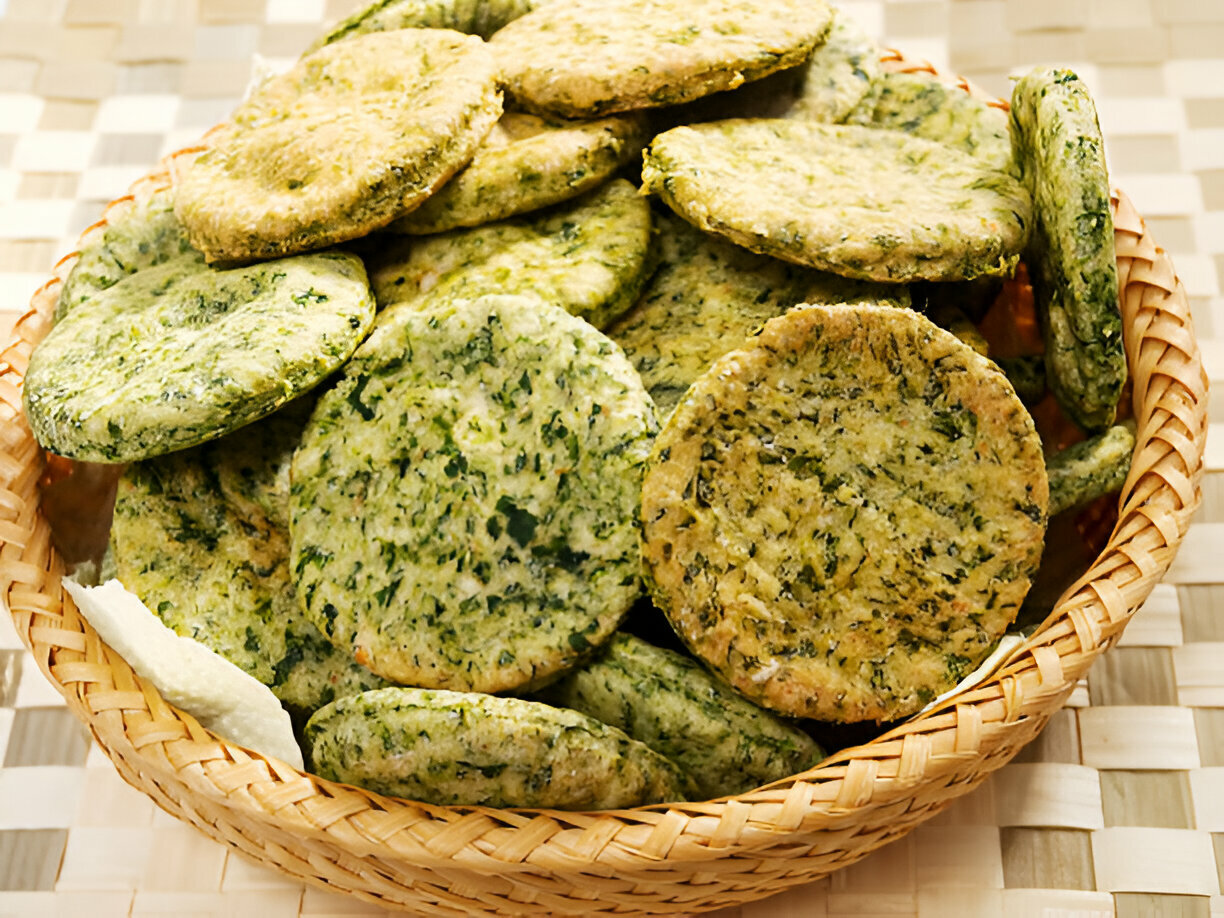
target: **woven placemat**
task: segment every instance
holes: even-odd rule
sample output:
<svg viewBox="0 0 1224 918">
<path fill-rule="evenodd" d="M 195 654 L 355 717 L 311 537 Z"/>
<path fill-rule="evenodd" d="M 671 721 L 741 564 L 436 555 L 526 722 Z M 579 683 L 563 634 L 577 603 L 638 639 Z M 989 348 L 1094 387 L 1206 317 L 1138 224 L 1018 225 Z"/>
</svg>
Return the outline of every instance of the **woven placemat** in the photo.
<svg viewBox="0 0 1224 918">
<path fill-rule="evenodd" d="M 1210 439 L 1202 510 L 1173 568 L 1113 650 L 1096 665 L 1039 739 L 979 790 L 900 841 L 829 879 L 723 915 L 1204 915 L 1224 911 L 1220 880 L 1224 851 L 1224 571 L 1224 451 Z M 350 4 L 307 2 L 7 1 L 0 16 L 0 303 L 17 312 L 78 233 L 159 156 L 192 141 L 227 114 L 248 79 L 251 54 L 289 59 Z M 865 25 L 892 44 L 960 72 L 994 93 L 1007 94 L 1006 76 L 1040 60 L 1077 68 L 1098 95 L 1116 184 L 1128 190 L 1156 238 L 1171 252 L 1188 292 L 1210 377 L 1224 380 L 1224 305 L 1218 282 L 1224 263 L 1224 59 L 1224 14 L 1209 3 L 1154 0 L 1113 4 L 921 0 L 843 4 Z M 23 651 L 6 616 L 0 618 L 0 915 L 73 914 L 379 914 L 379 909 L 298 885 L 246 862 L 157 810 L 150 800 L 125 786 Z"/>
</svg>

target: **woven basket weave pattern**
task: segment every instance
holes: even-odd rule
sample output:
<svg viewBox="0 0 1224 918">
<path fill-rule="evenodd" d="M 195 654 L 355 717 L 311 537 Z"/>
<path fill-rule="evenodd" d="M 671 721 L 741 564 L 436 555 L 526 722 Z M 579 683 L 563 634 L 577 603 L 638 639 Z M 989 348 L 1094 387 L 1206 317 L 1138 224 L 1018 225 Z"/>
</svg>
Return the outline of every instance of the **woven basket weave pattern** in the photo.
<svg viewBox="0 0 1224 918">
<path fill-rule="evenodd" d="M 127 780 L 169 812 L 232 848 L 302 879 L 390 906 L 438 915 L 593 914 L 665 914 L 746 902 L 835 871 L 901 835 L 980 783 L 1038 733 L 1100 653 L 1109 648 L 1169 565 L 1198 502 L 1206 428 L 1206 382 L 1184 294 L 1166 255 L 1156 247 L 1127 198 L 1119 193 L 1113 203 L 1121 301 L 1138 431 L 1134 459 L 1109 545 L 1028 642 L 988 681 L 864 745 L 838 752 L 810 772 L 732 799 L 593 814 L 434 807 L 393 800 L 318 779 L 220 740 L 166 702 L 92 632 L 59 585 L 65 564 L 51 546 L 50 526 L 39 510 L 39 482 L 45 463 L 21 412 L 21 386 L 30 352 L 49 329 L 56 298 L 76 256 L 63 258 L 14 330 L 14 340 L 0 356 L 0 590 L 35 658 Z M 137 195 L 166 186 L 184 150 L 135 187 Z M 892 52 L 885 59 L 890 69 L 935 71 Z M 96 228 L 131 202 L 130 196 L 112 204 Z"/>
</svg>

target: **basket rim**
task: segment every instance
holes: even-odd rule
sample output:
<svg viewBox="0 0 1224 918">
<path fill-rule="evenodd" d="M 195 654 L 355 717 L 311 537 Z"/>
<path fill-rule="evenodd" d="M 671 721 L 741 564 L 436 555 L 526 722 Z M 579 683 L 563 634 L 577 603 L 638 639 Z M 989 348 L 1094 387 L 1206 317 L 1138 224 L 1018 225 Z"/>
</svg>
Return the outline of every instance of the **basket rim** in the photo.
<svg viewBox="0 0 1224 918">
<path fill-rule="evenodd" d="M 1207 382 L 1184 291 L 1166 254 L 1156 246 L 1127 196 L 1113 192 L 1120 297 L 1137 429 L 1132 468 L 1119 499 L 1118 522 L 1103 553 L 1061 597 L 1050 616 L 989 678 L 863 744 L 838 751 L 808 771 L 732 798 L 596 812 L 434 806 L 379 795 L 316 777 L 230 743 L 171 706 L 98 638 L 59 584 L 65 565 L 50 544 L 50 529 L 38 506 L 43 459 L 22 413 L 21 388 L 30 353 L 50 328 L 55 301 L 80 249 L 63 257 L 16 324 L 0 365 L 0 595 L 38 664 L 128 780 L 173 813 L 209 831 L 195 815 L 192 795 L 225 808 L 238 836 L 322 841 L 361 861 L 401 858 L 422 868 L 461 869 L 474 875 L 556 873 L 649 878 L 670 863 L 782 855 L 820 831 L 853 833 L 865 815 L 907 806 L 923 787 L 944 798 L 926 803 L 929 815 L 1009 760 L 1063 702 L 1093 660 L 1111 645 L 1169 566 L 1198 504 L 1207 426 Z M 176 169 L 206 147 L 199 145 L 170 154 L 81 235 L 81 246 L 133 199 L 172 182 Z M 964 81 L 889 49 L 882 58 L 888 70 L 926 71 L 1006 111 L 1007 105 Z M 867 837 L 859 857 L 903 831 Z"/>
</svg>

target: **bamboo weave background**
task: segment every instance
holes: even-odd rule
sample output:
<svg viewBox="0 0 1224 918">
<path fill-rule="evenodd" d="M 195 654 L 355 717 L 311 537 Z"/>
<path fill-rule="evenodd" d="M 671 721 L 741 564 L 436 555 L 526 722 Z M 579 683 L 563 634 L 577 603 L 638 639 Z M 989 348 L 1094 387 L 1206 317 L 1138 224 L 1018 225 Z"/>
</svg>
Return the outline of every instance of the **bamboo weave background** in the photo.
<svg viewBox="0 0 1224 918">
<path fill-rule="evenodd" d="M 47 529 L 33 502 L 41 461 L 19 416 L 19 380 L 33 342 L 44 335 L 55 282 L 35 296 L 36 312 L 18 323 L 18 342 L 2 355 L 0 441 L 0 569 L 19 630 L 129 781 L 146 789 L 158 802 L 227 844 L 296 873 L 394 902 L 412 902 L 440 914 L 507 914 L 547 907 L 581 912 L 682 911 L 740 901 L 834 870 L 899 834 L 972 787 L 1028 740 L 1061 703 L 1096 655 L 1109 645 L 1170 562 L 1197 498 L 1206 416 L 1205 382 L 1186 307 L 1167 258 L 1156 249 L 1125 197 L 1119 199 L 1117 216 L 1119 264 L 1140 431 L 1136 459 L 1112 545 L 1043 631 L 989 684 L 865 747 L 844 751 L 801 779 L 723 803 L 648 809 L 598 816 L 425 808 L 397 804 L 309 779 L 212 739 L 189 718 L 172 711 L 91 634 L 59 594 L 60 563 L 49 550 Z"/>
</svg>

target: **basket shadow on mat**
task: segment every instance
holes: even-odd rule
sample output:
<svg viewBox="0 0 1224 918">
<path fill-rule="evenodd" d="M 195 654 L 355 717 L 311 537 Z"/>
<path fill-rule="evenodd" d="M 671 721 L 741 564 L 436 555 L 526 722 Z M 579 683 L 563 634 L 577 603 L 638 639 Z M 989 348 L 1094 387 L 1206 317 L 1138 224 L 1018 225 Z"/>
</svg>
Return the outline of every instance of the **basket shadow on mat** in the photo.
<svg viewBox="0 0 1224 918">
<path fill-rule="evenodd" d="M 83 620 L 59 584 L 66 566 L 40 502 L 46 461 L 22 415 L 21 388 L 30 352 L 48 331 L 58 290 L 75 259 L 66 257 L 15 327 L 13 341 L 0 357 L 0 593 L 40 667 L 128 781 L 169 812 L 234 850 L 299 879 L 383 905 L 439 915 L 507 915 L 540 913 L 643 915 L 707 910 L 746 902 L 827 875 L 901 836 L 976 786 L 1034 737 L 1063 703 L 1096 657 L 1110 647 L 1169 566 L 1197 505 L 1206 433 L 1207 386 L 1184 292 L 1166 255 L 1156 247 L 1128 198 L 1114 197 L 1117 262 L 1137 436 L 1131 471 L 1121 493 L 1117 523 L 1105 548 L 1034 633 L 991 678 L 872 740 L 835 753 L 808 772 L 740 796 L 713 801 L 593 813 L 426 806 L 327 782 L 219 739 L 163 700 Z M 174 157 L 142 182 L 168 185 Z M 894 69 L 926 69 L 895 55 L 887 60 Z"/>
</svg>

